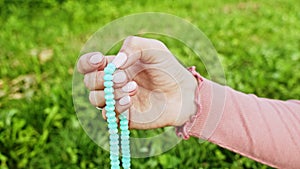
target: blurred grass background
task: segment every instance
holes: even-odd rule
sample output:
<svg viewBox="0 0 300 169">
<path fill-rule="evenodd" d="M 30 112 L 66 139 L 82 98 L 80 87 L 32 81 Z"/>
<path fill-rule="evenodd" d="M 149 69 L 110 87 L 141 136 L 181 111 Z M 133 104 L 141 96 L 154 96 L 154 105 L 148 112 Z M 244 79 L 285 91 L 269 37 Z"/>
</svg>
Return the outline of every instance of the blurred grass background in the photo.
<svg viewBox="0 0 300 169">
<path fill-rule="evenodd" d="M 73 69 L 81 48 L 91 35 L 101 27 L 113 20 L 126 15 L 139 12 L 152 11 L 164 12 L 184 18 L 199 27 L 210 39 L 218 52 L 226 74 L 227 85 L 244 92 L 257 94 L 259 96 L 280 99 L 299 99 L 300 65 L 300 4 L 299 0 L 247 1 L 230 0 L 196 1 L 125 1 L 93 1 L 49 0 L 37 1 L 33 0 L 15 1 L 0 0 L 0 132 L 0 169 L 15 169 L 32 168 L 36 169 L 85 168 L 107 168 L 109 162 L 108 158 L 109 154 L 96 145 L 83 131 L 74 112 L 72 100 L 72 79 Z M 239 155 L 218 147 L 210 143 L 199 144 L 197 139 L 193 138 L 187 141 L 183 141 L 174 148 L 163 155 L 144 159 L 132 159 L 132 168 L 270 168 Z M 191 54 L 190 50 L 175 48 L 176 42 L 167 44 L 178 57 Z"/>
</svg>

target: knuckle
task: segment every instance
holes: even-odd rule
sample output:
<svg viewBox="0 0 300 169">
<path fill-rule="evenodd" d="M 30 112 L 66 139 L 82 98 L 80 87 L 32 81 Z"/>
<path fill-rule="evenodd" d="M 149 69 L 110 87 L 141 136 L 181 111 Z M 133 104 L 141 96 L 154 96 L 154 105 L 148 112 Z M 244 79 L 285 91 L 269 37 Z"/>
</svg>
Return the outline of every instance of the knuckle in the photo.
<svg viewBox="0 0 300 169">
<path fill-rule="evenodd" d="M 131 43 L 137 40 L 139 37 L 135 36 L 129 36 L 125 38 L 124 42 L 127 43 Z"/>
<path fill-rule="evenodd" d="M 91 104 L 96 106 L 95 97 L 96 99 L 95 94 L 93 91 L 89 93 L 89 100 Z"/>
<path fill-rule="evenodd" d="M 125 96 L 126 94 L 127 93 L 123 92 L 121 88 L 117 88 L 119 89 L 115 89 L 114 93 L 115 97 L 116 100 L 117 98 L 117 100 Z"/>
<path fill-rule="evenodd" d="M 138 47 L 143 46 L 146 44 L 147 44 L 147 39 L 145 38 L 140 37 L 136 36 L 128 36 L 124 41 L 125 46 L 127 47 L 136 48 L 138 49 Z"/>
<path fill-rule="evenodd" d="M 91 91 L 89 97 L 90 103 L 95 106 L 98 106 L 98 100 L 97 96 L 96 91 Z"/>
<path fill-rule="evenodd" d="M 84 74 L 84 71 L 82 67 L 82 63 L 80 59 L 77 63 L 77 71 L 82 74 Z"/>
<path fill-rule="evenodd" d="M 85 75 L 84 78 L 83 82 L 84 80 L 84 85 L 87 86 L 85 87 L 89 89 L 89 76 L 87 75 Z"/>
<path fill-rule="evenodd" d="M 159 47 L 166 48 L 166 45 L 161 41 L 154 39 L 154 43 L 156 43 Z"/>
</svg>

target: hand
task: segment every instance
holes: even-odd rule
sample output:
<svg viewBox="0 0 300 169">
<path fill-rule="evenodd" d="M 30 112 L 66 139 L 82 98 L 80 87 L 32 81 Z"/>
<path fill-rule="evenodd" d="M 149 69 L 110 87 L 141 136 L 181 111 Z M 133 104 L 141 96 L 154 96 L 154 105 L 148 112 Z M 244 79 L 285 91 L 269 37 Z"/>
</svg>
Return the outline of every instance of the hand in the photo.
<svg viewBox="0 0 300 169">
<path fill-rule="evenodd" d="M 130 128 L 143 129 L 148 129 L 169 126 L 179 126 L 184 124 L 192 115 L 196 113 L 196 106 L 194 102 L 195 92 L 197 86 L 197 82 L 193 75 L 182 66 L 163 43 L 157 40 L 132 36 L 126 38 L 117 56 L 104 56 L 98 52 L 88 53 L 80 57 L 77 65 L 78 71 L 84 75 L 84 81 L 86 86 L 90 91 L 90 102 L 94 105 L 103 108 L 105 105 L 103 79 L 104 74 L 103 70 L 108 63 L 112 62 L 116 65 L 118 69 L 114 74 L 114 84 L 116 104 L 116 112 L 119 113 L 129 110 L 128 115 Z M 105 111 L 103 113 L 105 119 Z"/>
</svg>

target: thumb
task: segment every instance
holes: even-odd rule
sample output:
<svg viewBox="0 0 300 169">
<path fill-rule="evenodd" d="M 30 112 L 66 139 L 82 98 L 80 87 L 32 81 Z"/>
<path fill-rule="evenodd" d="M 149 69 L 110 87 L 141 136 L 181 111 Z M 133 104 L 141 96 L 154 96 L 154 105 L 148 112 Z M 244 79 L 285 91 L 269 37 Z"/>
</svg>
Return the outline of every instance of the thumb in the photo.
<svg viewBox="0 0 300 169">
<path fill-rule="evenodd" d="M 149 50 L 151 53 L 151 50 L 160 51 L 171 53 L 165 45 L 160 41 L 153 39 L 143 38 L 135 36 L 130 36 L 125 39 L 123 44 L 119 52 L 116 57 L 112 62 L 116 65 L 116 67 L 121 69 L 125 69 L 129 67 L 139 61 L 139 60 L 145 63 L 152 63 L 154 58 L 156 57 L 154 53 L 153 54 L 153 55 L 149 54 Z"/>
</svg>

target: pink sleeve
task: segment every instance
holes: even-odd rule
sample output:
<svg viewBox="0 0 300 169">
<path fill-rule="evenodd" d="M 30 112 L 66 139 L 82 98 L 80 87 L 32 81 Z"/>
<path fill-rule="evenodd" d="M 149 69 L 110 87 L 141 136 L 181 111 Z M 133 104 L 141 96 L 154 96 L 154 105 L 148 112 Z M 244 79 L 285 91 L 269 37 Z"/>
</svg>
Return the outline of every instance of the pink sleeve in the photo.
<svg viewBox="0 0 300 169">
<path fill-rule="evenodd" d="M 234 90 L 228 87 L 220 85 L 206 79 L 202 78 L 202 82 L 200 90 L 200 110 L 197 115 L 190 122 L 189 126 L 186 126 L 188 135 L 190 135 L 204 139 L 230 150 L 276 168 L 300 168 L 300 101 L 293 100 L 285 101 L 276 100 L 261 98 L 251 94 L 245 94 Z"/>
</svg>

